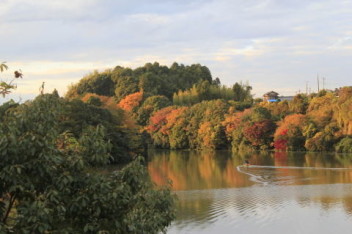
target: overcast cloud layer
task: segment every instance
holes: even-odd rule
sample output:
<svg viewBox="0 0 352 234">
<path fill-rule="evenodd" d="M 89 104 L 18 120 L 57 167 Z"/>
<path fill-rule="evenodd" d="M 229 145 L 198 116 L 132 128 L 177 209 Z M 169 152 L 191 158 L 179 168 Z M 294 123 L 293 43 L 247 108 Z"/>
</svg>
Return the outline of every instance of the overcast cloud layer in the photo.
<svg viewBox="0 0 352 234">
<path fill-rule="evenodd" d="M 142 66 L 147 62 L 157 61 L 164 65 L 170 65 L 175 61 L 186 64 L 200 63 L 209 67 L 214 78 L 219 77 L 223 84 L 231 85 L 237 81 L 248 81 L 257 97 L 272 89 L 283 95 L 293 95 L 299 91 L 305 92 L 307 82 L 312 92 L 317 90 L 317 72 L 321 78 L 325 77 L 325 88 L 333 89 L 337 87 L 351 85 L 352 61 L 352 1 L 320 0 L 301 1 L 279 0 L 151 0 L 145 1 L 125 0 L 2 0 L 0 6 L 0 52 L 2 61 L 7 61 L 11 71 L 21 68 L 25 76 L 18 84 L 18 88 L 12 97 L 25 99 L 37 95 L 39 86 L 45 81 L 47 91 L 51 91 L 56 87 L 62 95 L 70 84 L 76 82 L 85 75 L 96 69 L 101 70 L 119 65 L 133 67 Z M 9 71 L 0 75 L 3 80 L 9 79 L 12 75 Z"/>
</svg>

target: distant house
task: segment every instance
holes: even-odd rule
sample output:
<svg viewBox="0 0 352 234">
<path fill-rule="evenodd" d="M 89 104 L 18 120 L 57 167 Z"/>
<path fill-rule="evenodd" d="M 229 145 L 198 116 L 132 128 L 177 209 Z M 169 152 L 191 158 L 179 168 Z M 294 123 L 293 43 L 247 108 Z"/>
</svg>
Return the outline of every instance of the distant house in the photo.
<svg viewBox="0 0 352 234">
<path fill-rule="evenodd" d="M 263 101 L 266 102 L 275 102 L 279 101 L 278 93 L 273 91 L 272 91 L 265 93 L 263 96 Z"/>
</svg>

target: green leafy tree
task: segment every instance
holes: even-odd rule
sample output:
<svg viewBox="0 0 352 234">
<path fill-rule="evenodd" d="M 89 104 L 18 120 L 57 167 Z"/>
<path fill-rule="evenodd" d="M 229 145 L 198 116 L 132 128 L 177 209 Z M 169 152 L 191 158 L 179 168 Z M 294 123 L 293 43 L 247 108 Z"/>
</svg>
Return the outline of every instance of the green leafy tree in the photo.
<svg viewBox="0 0 352 234">
<path fill-rule="evenodd" d="M 119 115 L 115 115 L 107 109 L 85 103 L 77 99 L 72 100 L 62 99 L 58 99 L 62 107 L 59 113 L 60 122 L 59 123 L 59 132 L 62 133 L 68 130 L 77 139 L 79 139 L 87 128 L 92 127 L 96 127 L 101 124 L 106 130 L 106 140 L 110 141 L 112 145 L 112 151 L 111 156 L 109 159 L 112 164 L 121 163 L 130 161 L 136 154 L 132 152 L 139 152 L 142 147 L 139 139 L 138 138 L 139 134 L 135 130 L 127 128 L 123 126 L 123 120 Z"/>
<path fill-rule="evenodd" d="M 74 98 L 82 95 L 86 93 L 94 93 L 99 95 L 108 96 L 113 96 L 115 87 L 114 83 L 112 80 L 112 72 L 108 70 L 100 73 L 97 70 L 81 79 L 76 85 L 72 85 L 68 90 L 66 94 L 67 99 L 68 98 Z"/>
<path fill-rule="evenodd" d="M 241 81 L 240 83 L 236 82 L 233 86 L 232 88 L 235 96 L 234 95 L 234 100 L 237 101 L 247 101 L 252 99 L 252 97 L 251 93 L 252 87 L 247 84 L 243 84 Z"/>
<path fill-rule="evenodd" d="M 168 188 L 155 189 L 149 179 L 147 172 L 140 162 L 136 161 L 121 170 L 109 175 L 92 172 L 93 164 L 105 165 L 110 154 L 111 144 L 105 140 L 106 132 L 102 126 L 86 128 L 78 140 L 72 135 L 66 133 L 60 134 L 60 109 L 62 105 L 59 98 L 54 95 L 41 95 L 33 101 L 21 105 L 9 111 L 0 123 L 0 233 L 146 233 L 157 233 L 164 230 L 174 217 L 174 200 Z"/>
</svg>

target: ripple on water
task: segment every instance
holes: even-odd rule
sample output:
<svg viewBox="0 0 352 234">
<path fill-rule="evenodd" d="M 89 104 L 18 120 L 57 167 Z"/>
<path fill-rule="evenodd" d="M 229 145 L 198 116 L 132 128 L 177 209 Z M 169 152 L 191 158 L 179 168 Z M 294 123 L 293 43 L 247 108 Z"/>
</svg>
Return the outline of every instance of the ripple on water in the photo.
<svg viewBox="0 0 352 234">
<path fill-rule="evenodd" d="M 345 233 L 337 230 L 349 230 L 352 219 L 351 216 L 351 209 L 346 209 L 344 203 L 351 201 L 352 208 L 352 185 L 348 184 L 281 186 L 273 184 L 264 185 L 241 188 L 218 189 L 176 192 L 182 202 L 188 202 L 192 203 L 207 200 L 205 207 L 197 207 L 194 216 L 184 216 L 182 213 L 169 229 L 168 233 L 284 233 L 315 233 L 317 230 L 320 234 L 332 231 L 328 224 L 331 221 L 335 221 L 335 233 Z M 284 181 L 294 179 L 287 176 Z"/>
</svg>

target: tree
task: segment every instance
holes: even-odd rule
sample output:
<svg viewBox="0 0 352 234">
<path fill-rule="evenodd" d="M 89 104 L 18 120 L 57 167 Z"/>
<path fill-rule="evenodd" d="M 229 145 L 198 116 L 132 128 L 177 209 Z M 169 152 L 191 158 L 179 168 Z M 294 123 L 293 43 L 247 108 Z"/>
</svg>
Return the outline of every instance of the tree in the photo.
<svg viewBox="0 0 352 234">
<path fill-rule="evenodd" d="M 110 70 L 105 70 L 107 71 L 101 72 L 95 71 L 92 73 L 82 78 L 78 83 L 78 84 L 70 86 L 66 94 L 67 99 L 68 98 L 75 98 L 82 95 L 86 93 L 94 93 L 98 95 L 111 96 L 113 96 L 115 87 L 114 88 L 114 83 L 111 78 L 112 74 Z"/>
<path fill-rule="evenodd" d="M 262 149 L 268 148 L 268 147 L 272 141 L 274 131 L 276 126 L 273 122 L 267 119 L 265 120 L 259 121 L 245 127 L 244 126 L 243 133 L 247 140 L 251 142 L 252 146 L 259 147 Z"/>
<path fill-rule="evenodd" d="M 131 94 L 127 96 L 118 103 L 119 107 L 126 111 L 132 111 L 138 107 L 141 103 L 143 99 L 143 92 L 137 92 L 132 94 Z"/>
<path fill-rule="evenodd" d="M 237 101 L 247 101 L 252 99 L 252 97 L 251 93 L 252 87 L 247 84 L 243 84 L 241 81 L 240 83 L 236 82 L 233 86 L 232 88 L 235 95 L 234 100 Z"/>
<path fill-rule="evenodd" d="M 304 134 L 311 134 L 306 131 L 314 131 L 313 130 L 312 125 L 309 130 L 307 128 L 307 117 L 302 114 L 294 114 L 286 116 L 282 121 L 280 121 L 274 135 L 274 143 L 275 149 L 280 150 L 303 150 L 304 148 L 305 139 Z"/>
<path fill-rule="evenodd" d="M 60 109 L 62 104 L 57 96 L 45 94 L 38 97 L 33 101 L 21 105 L 9 111 L 0 123 L 0 233 L 12 232 L 17 233 L 109 233 L 156 233 L 164 230 L 174 217 L 174 200 L 168 188 L 155 189 L 149 179 L 146 171 L 139 161 L 135 161 L 120 171 L 108 175 L 92 172 L 92 165 L 105 165 L 110 155 L 110 142 L 105 140 L 106 132 L 102 126 L 92 127 L 85 129 L 81 138 L 76 140 L 71 135 L 63 136 L 59 130 Z"/>
<path fill-rule="evenodd" d="M 307 110 L 308 106 L 308 97 L 305 95 L 301 94 L 297 94 L 294 98 L 289 104 L 290 111 L 294 113 L 301 114 L 305 114 Z"/>
</svg>

